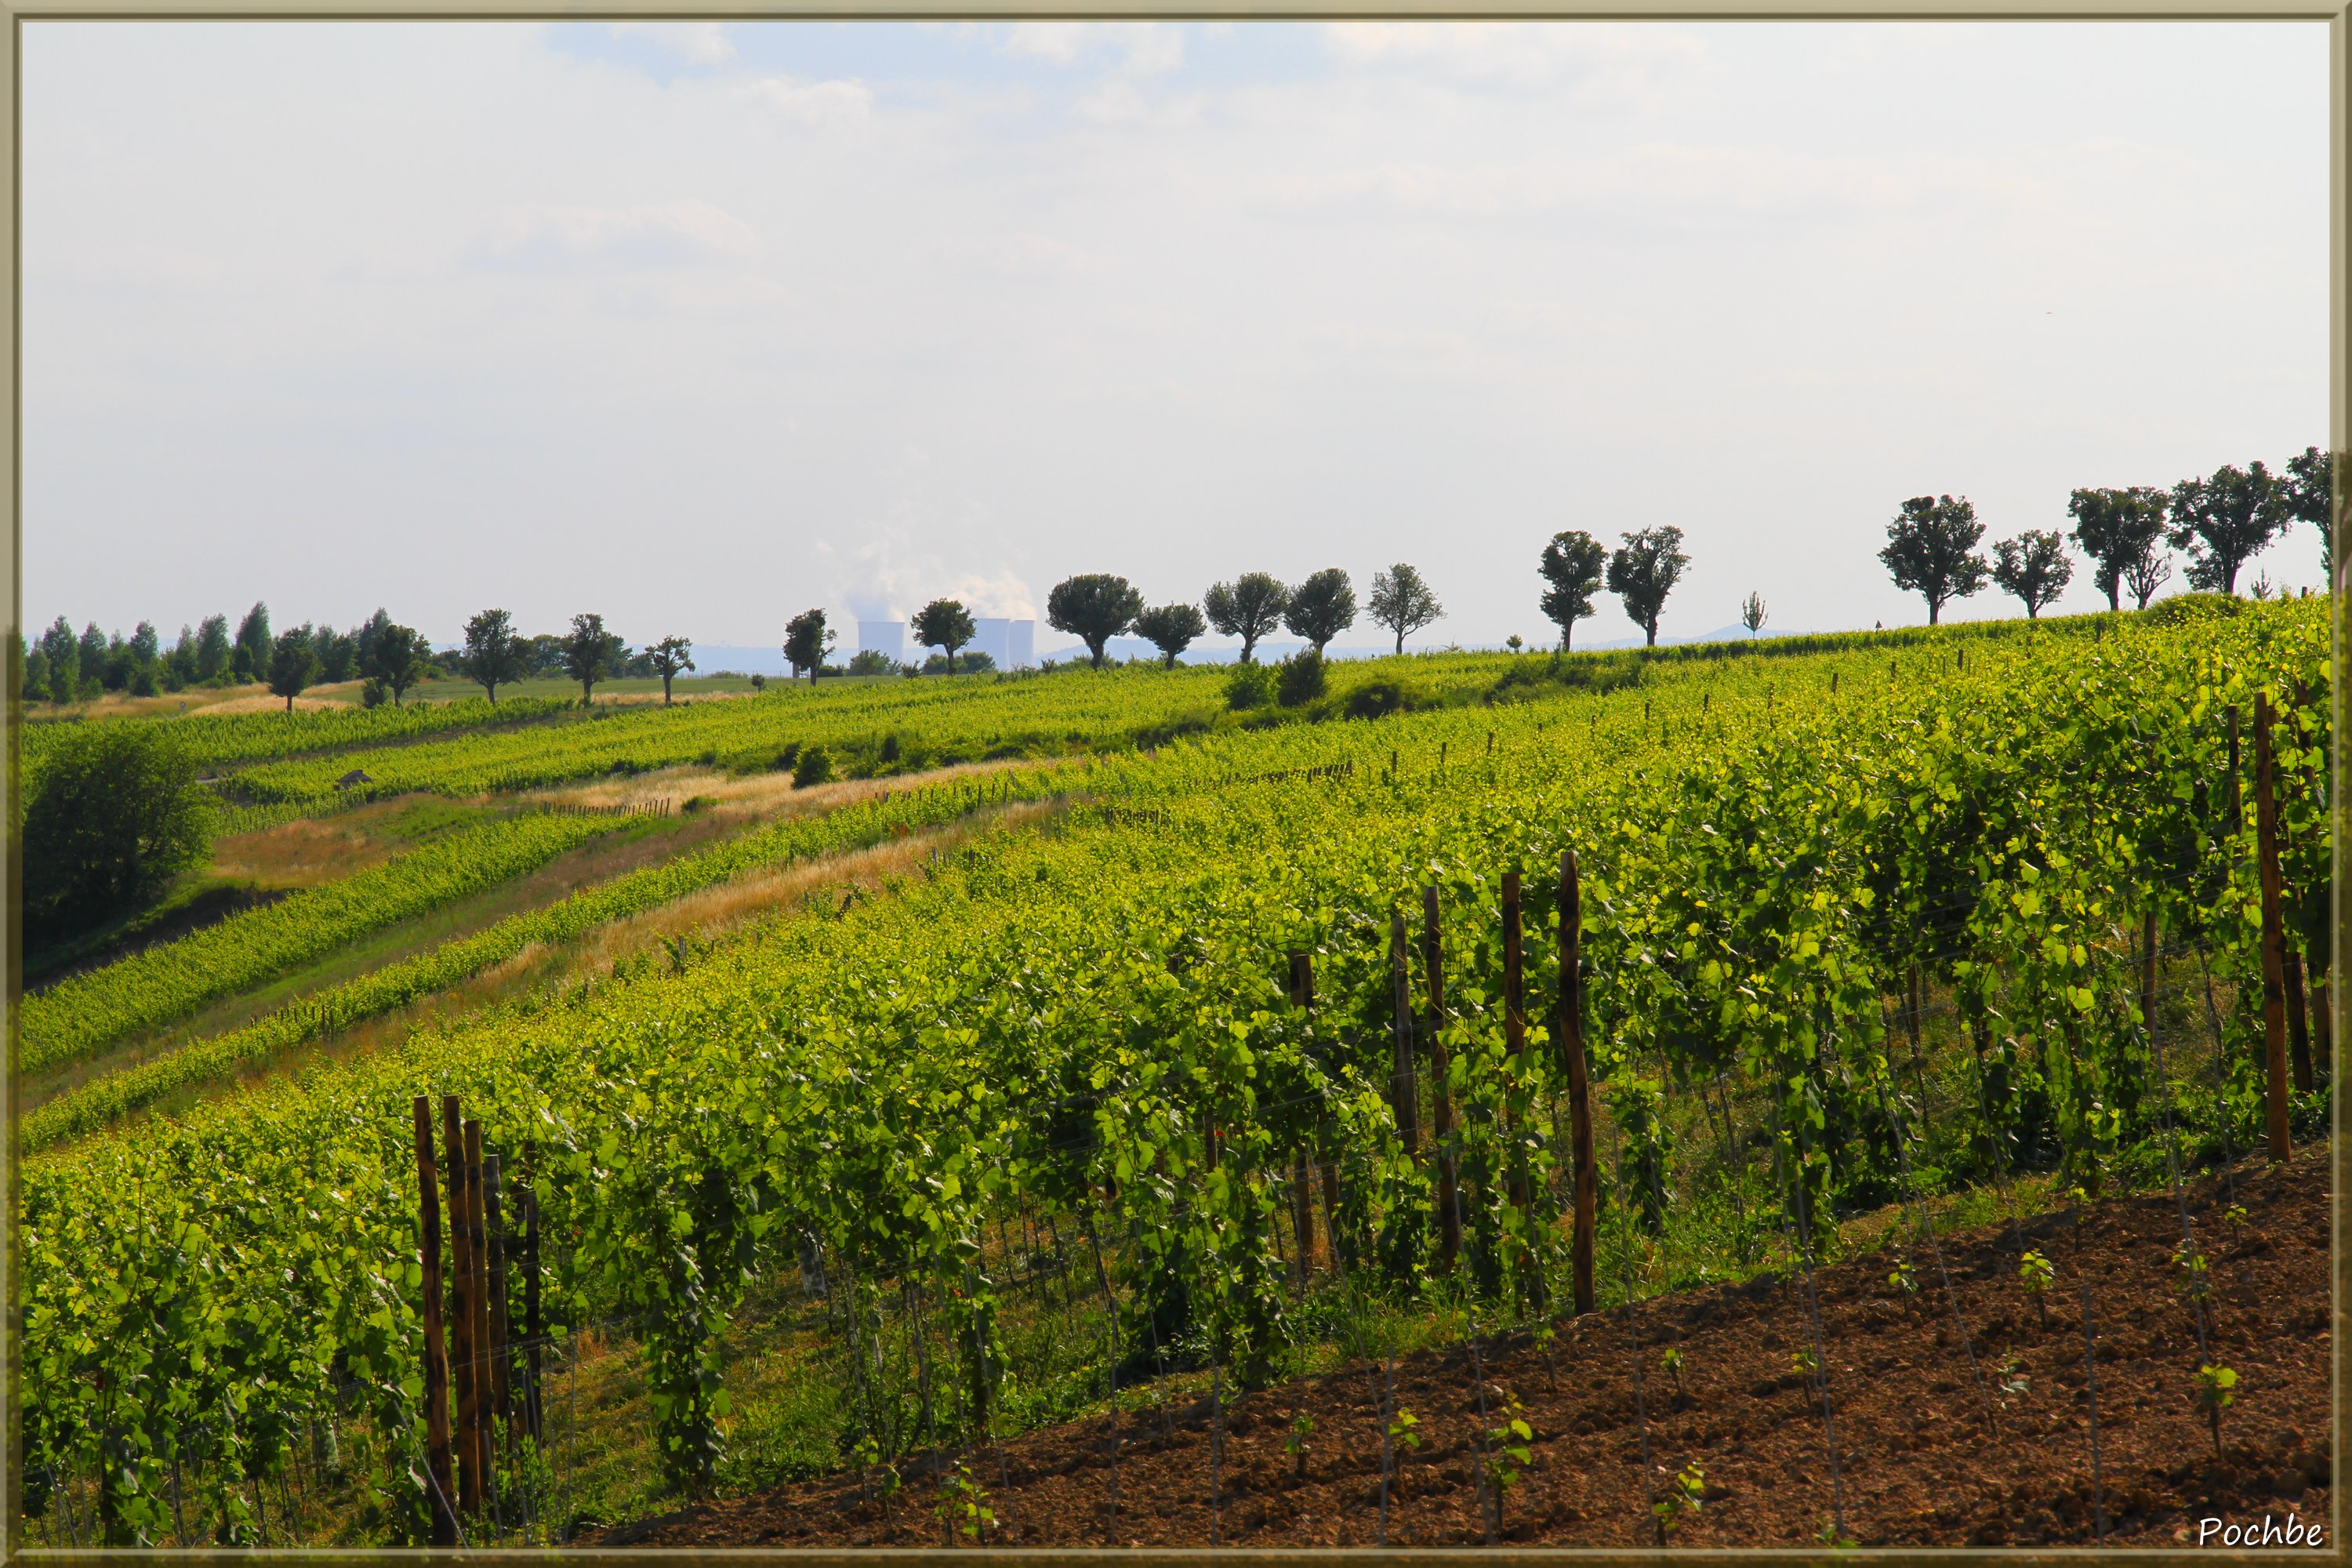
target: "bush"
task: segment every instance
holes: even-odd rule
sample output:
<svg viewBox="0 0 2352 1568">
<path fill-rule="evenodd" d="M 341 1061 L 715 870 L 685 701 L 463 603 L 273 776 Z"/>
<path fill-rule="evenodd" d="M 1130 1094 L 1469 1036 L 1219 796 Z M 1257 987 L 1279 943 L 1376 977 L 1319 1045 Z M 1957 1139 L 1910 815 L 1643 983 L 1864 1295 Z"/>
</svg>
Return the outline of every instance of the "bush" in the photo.
<svg viewBox="0 0 2352 1568">
<path fill-rule="evenodd" d="M 835 772 L 833 759 L 823 747 L 809 747 L 801 751 L 793 766 L 793 778 L 796 788 L 812 786 L 833 779 Z"/>
<path fill-rule="evenodd" d="M 1284 708 L 1302 707 L 1321 698 L 1327 689 L 1327 673 L 1323 658 L 1312 648 L 1302 648 L 1282 660 L 1277 668 L 1277 701 Z"/>
<path fill-rule="evenodd" d="M 2244 603 L 2234 595 L 2217 593 L 2184 593 L 2158 601 L 2139 615 L 2146 624 L 2161 626 L 2168 626 L 2210 616 L 2234 616 L 2242 612 Z"/>
<path fill-rule="evenodd" d="M 1358 687 L 1348 694 L 1345 706 L 1347 713 L 1352 718 L 1371 720 L 1424 706 L 1427 699 L 1419 691 L 1392 679 L 1380 679 Z"/>
<path fill-rule="evenodd" d="M 1274 700 L 1276 686 L 1276 671 L 1255 662 L 1238 665 L 1226 681 L 1225 693 L 1228 708 L 1234 710 L 1245 710 L 1265 706 Z"/>
<path fill-rule="evenodd" d="M 967 649 L 957 654 L 954 674 L 980 674 L 995 672 L 997 668 L 992 657 L 983 651 Z M 945 654 L 932 654 L 921 668 L 924 675 L 949 674 Z"/>
<path fill-rule="evenodd" d="M 151 899 L 181 872 L 202 860 L 208 848 L 208 802 L 195 781 L 195 765 L 170 733 L 157 726 L 126 722 L 79 726 L 57 746 L 28 784 L 23 823 L 25 905 L 28 939 L 37 943 L 53 942 L 80 933 Z"/>
<path fill-rule="evenodd" d="M 388 689 L 381 679 L 370 679 L 362 688 L 361 700 L 362 708 L 372 710 L 381 707 L 389 698 Z"/>
</svg>

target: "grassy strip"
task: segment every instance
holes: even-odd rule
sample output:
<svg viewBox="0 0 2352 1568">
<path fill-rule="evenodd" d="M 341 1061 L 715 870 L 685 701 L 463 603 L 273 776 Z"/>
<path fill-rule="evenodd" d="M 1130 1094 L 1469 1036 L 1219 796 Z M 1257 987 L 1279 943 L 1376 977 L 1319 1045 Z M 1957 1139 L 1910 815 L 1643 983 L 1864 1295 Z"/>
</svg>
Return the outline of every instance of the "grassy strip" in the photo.
<svg viewBox="0 0 2352 1568">
<path fill-rule="evenodd" d="M 495 820 L 445 836 L 383 866 L 226 919 L 212 926 L 61 982 L 21 1003 L 21 1070 L 37 1071 L 68 1063 L 145 1029 L 152 1028 L 315 959 L 367 934 L 541 866 L 583 842 L 622 826 L 617 820 L 555 816 L 525 816 Z"/>
<path fill-rule="evenodd" d="M 970 786 L 933 785 L 843 808 L 820 819 L 781 822 L 708 850 L 623 876 L 401 963 L 295 1002 L 254 1024 L 75 1089 L 23 1119 L 20 1150 L 27 1155 L 99 1129 L 185 1086 L 265 1064 L 283 1052 L 462 982 L 535 943 L 557 943 L 775 861 L 851 850 L 953 820 L 983 798 L 1035 797 L 1052 793 L 1056 781 L 1050 773 L 1003 774 L 985 797 Z"/>
</svg>

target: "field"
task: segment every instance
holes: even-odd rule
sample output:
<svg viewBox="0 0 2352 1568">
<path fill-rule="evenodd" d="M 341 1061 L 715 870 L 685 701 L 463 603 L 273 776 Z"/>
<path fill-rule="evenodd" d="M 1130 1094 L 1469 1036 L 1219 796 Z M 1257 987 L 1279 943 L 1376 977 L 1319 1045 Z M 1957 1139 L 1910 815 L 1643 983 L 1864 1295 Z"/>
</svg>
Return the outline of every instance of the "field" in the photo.
<svg viewBox="0 0 2352 1568">
<path fill-rule="evenodd" d="M 676 851 L 71 1089 L 25 1124 L 26 1531 L 37 1542 L 359 1542 L 429 1539 L 451 1490 L 467 1539 L 856 1542 L 1292 1543 L 1442 1542 L 1968 1544 L 1988 1528 L 1996 1478 L 2037 1540 L 2170 1530 L 2194 1494 L 2308 1475 L 2326 1406 L 2323 1130 L 2329 1124 L 2327 605 L 2305 602 L 1639 657 L 1454 656 L 1367 662 L 1305 709 L 1230 710 L 1222 671 L 1115 670 L 779 691 L 668 710 L 548 710 L 381 734 L 298 713 L 275 751 L 220 719 L 224 800 L 312 815 L 421 796 L 483 814 L 478 835 L 628 822 L 517 812 L 669 802 Z M 495 1367 L 509 1386 L 488 1475 L 437 1476 L 429 1441 L 415 1100 L 455 1095 L 507 1184 Z M 37 1037 L 62 1059 L 270 970 L 295 896 L 349 910 L 325 947 L 410 917 L 424 848 L 61 982 Z M 2075 1408 L 2082 1337 L 2129 1387 Z M 1853 1494 L 1812 1473 L 1858 1440 Z M 2108 1444 L 2087 1483 L 2060 1430 Z M 816 750 L 847 784 L 783 783 Z M 1938 1509 L 1887 1500 L 1933 1484 L 1955 1489 Z"/>
</svg>

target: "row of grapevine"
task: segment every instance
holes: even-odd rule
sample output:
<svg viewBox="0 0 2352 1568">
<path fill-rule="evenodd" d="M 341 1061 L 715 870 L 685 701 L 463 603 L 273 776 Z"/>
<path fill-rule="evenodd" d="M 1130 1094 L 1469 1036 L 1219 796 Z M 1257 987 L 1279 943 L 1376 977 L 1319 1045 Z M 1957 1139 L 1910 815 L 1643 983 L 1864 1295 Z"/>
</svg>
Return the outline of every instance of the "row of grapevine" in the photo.
<svg viewBox="0 0 2352 1568">
<path fill-rule="evenodd" d="M 615 877 L 558 900 L 284 1005 L 250 1026 L 184 1046 L 154 1059 L 74 1088 L 30 1113 L 20 1122 L 20 1146 L 27 1154 L 47 1150 L 190 1088 L 268 1065 L 288 1051 L 441 991 L 503 963 L 530 946 L 567 942 L 599 926 L 659 907 L 740 875 L 791 860 L 860 847 L 949 822 L 980 804 L 1046 797 L 1057 784 L 1056 775 L 1034 773 L 1001 776 L 984 785 L 924 786 L 812 818 L 780 822 L 696 853 Z M 529 816 L 520 821 L 569 825 L 579 838 L 615 825 L 613 819 Z"/>
<path fill-rule="evenodd" d="M 1201 1342 L 1245 1381 L 1296 1331 L 1277 1248 L 1283 1196 L 1302 1157 L 1333 1172 L 1334 1240 L 1382 1289 L 1411 1292 L 1444 1279 L 1516 1312 L 1563 1298 L 1557 998 L 1580 991 L 1592 1072 L 1621 1131 L 1640 1139 L 1642 1099 L 1733 1077 L 1771 1107 L 1791 1233 L 1822 1234 L 1841 1209 L 1888 1201 L 1915 1136 L 1886 1042 L 1890 1006 L 1922 969 L 1980 1029 L 1979 1103 L 1939 1179 L 2037 1164 L 2094 1189 L 2176 1096 L 2152 1071 L 2133 941 L 2155 911 L 2168 949 L 2243 982 L 2260 962 L 2246 759 L 2230 767 L 2229 716 L 2273 707 L 2287 881 L 2301 906 L 2325 864 L 2326 623 L 2313 606 L 2280 605 L 2224 621 L 1971 656 L 1926 681 L 1859 655 L 1767 679 L 1181 744 L 1090 770 L 1086 787 L 1120 807 L 1003 830 L 870 908 L 761 933 L 687 970 L 449 1027 L 389 1053 L 37 1161 L 26 1177 L 27 1476 L 96 1478 L 109 1540 L 161 1539 L 165 1476 L 200 1472 L 215 1489 L 207 1529 L 238 1539 L 237 1475 L 271 1473 L 303 1415 L 338 1396 L 369 1413 L 388 1531 L 422 1539 L 420 1318 L 408 1135 L 413 1095 L 462 1093 L 495 1149 L 535 1148 L 533 1198 L 553 1243 L 546 1312 L 559 1325 L 625 1314 L 645 1343 L 663 1467 L 682 1489 L 706 1486 L 724 1440 L 720 1336 L 748 1277 L 820 1243 L 850 1279 L 914 1290 L 959 1356 L 960 1419 L 985 1431 L 1007 1396 L 984 1227 L 1008 1211 L 1057 1215 L 1105 1239 L 1128 1342 Z M 1415 1149 L 1401 1134 L 1394 1053 L 1400 957 L 1419 975 L 1413 1026 L 1448 1107 L 1444 1131 Z M 2218 1026 L 2227 1075 L 2204 1125 L 2243 1144 L 2268 1096 L 2242 1001 Z M 1564 987 L 1548 868 L 1571 849 L 1581 866 L 1581 987 Z M 1502 874 L 1525 870 L 1519 1010 L 1508 1005 Z M 118 1370 L 177 1357 L 184 1322 L 203 1359 L 163 1368 L 178 1404 L 132 1398 Z M 1434 910 L 1434 963 L 1392 948 L 1397 912 Z M 1352 761 L 1338 776 L 1254 785 L 1226 781 Z M 2326 953 L 2307 922 L 2291 939 L 2316 982 Z M 1288 954 L 1309 955 L 1316 1000 L 1298 1005 Z M 244 1173 L 302 1204 L 251 1200 Z"/>
<path fill-rule="evenodd" d="M 152 719 L 64 720 L 26 723 L 21 731 L 25 768 L 37 769 L 51 750 L 78 730 L 91 724 L 123 723 L 154 725 L 167 730 L 202 772 L 226 769 L 264 760 L 392 743 L 446 731 L 528 724 L 577 710 L 568 699 L 511 699 L 494 704 L 476 697 L 446 702 L 362 708 L 356 706 L 219 714 L 202 712 Z"/>
<path fill-rule="evenodd" d="M 370 934 L 531 871 L 619 825 L 611 820 L 532 814 L 498 818 L 443 834 L 384 864 L 318 888 L 299 891 L 97 968 L 78 973 L 23 999 L 20 1007 L 20 1066 L 28 1073 L 55 1068 L 301 967 Z"/>
</svg>

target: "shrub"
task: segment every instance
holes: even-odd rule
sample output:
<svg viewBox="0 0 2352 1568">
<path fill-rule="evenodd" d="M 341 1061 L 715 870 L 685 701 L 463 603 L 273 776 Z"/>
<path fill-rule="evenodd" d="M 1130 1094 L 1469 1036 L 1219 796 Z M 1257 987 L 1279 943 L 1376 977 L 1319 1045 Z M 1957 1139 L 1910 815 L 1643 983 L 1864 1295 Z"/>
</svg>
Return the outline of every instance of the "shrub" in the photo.
<svg viewBox="0 0 2352 1568">
<path fill-rule="evenodd" d="M 2146 624 L 2168 626 L 2209 616 L 2233 616 L 2242 611 L 2244 603 L 2233 595 L 2217 593 L 2184 593 L 2158 601 L 2139 615 Z"/>
<path fill-rule="evenodd" d="M 23 823 L 25 907 L 28 936 L 37 942 L 53 942 L 82 932 L 148 900 L 206 853 L 208 816 L 205 794 L 195 784 L 195 764 L 165 729 L 136 722 L 77 726 L 53 749 L 28 784 Z"/>
<path fill-rule="evenodd" d="M 1245 710 L 1265 706 L 1275 699 L 1276 672 L 1270 668 L 1252 662 L 1237 666 L 1226 682 L 1225 692 L 1228 708 L 1234 710 Z"/>
<path fill-rule="evenodd" d="M 1302 707 L 1321 698 L 1328 688 L 1324 658 L 1311 648 L 1302 648 L 1282 661 L 1277 668 L 1277 701 L 1284 708 Z"/>
<path fill-rule="evenodd" d="M 801 751 L 793 766 L 793 777 L 795 787 L 808 787 L 833 779 L 835 770 L 832 756 L 823 747 L 809 747 Z"/>
<path fill-rule="evenodd" d="M 1348 694 L 1345 706 L 1349 717 L 1370 720 L 1423 706 L 1426 702 L 1423 694 L 1393 679 L 1381 679 L 1359 686 Z"/>
</svg>

